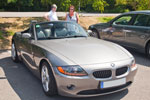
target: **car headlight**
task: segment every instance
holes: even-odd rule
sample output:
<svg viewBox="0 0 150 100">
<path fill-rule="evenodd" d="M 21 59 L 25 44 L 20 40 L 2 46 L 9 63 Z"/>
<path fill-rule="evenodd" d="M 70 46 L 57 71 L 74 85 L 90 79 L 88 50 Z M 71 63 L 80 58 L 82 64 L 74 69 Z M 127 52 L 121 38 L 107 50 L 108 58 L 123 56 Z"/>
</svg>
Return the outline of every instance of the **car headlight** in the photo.
<svg viewBox="0 0 150 100">
<path fill-rule="evenodd" d="M 133 61 L 132 59 L 131 68 L 132 71 L 136 69 L 137 67 L 134 59 Z"/>
<path fill-rule="evenodd" d="M 81 67 L 77 65 L 72 65 L 74 66 L 57 66 L 58 71 L 61 73 L 65 75 L 72 76 L 87 76 L 87 74 Z"/>
</svg>

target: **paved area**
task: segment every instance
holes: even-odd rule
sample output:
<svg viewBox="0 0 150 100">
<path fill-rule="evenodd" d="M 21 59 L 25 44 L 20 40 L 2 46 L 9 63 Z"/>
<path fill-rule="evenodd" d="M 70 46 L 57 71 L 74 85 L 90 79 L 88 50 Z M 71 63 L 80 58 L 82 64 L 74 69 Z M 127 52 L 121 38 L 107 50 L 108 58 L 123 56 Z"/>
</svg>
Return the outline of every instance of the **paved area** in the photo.
<svg viewBox="0 0 150 100">
<path fill-rule="evenodd" d="M 0 12 L 0 17 L 43 17 L 46 12 Z M 120 14 L 110 14 L 104 13 L 106 14 L 96 13 L 80 13 L 80 16 L 90 16 L 90 17 L 95 16 L 99 17 L 102 16 L 116 16 Z M 57 12 L 57 15 L 60 17 L 65 17 L 67 12 Z"/>
<path fill-rule="evenodd" d="M 60 96 L 48 97 L 44 94 L 42 90 L 40 81 L 26 68 L 24 64 L 20 63 L 15 63 L 11 60 L 10 55 L 10 51 L 0 51 L 0 100 L 80 100 L 80 98 L 76 99 L 74 98 L 69 98 Z M 150 60 L 148 59 L 142 54 L 134 52 L 132 50 L 128 50 L 135 56 L 136 60 L 136 62 L 139 68 L 137 74 L 135 78 L 135 81 L 129 89 L 121 92 L 108 95 L 104 96 L 93 97 L 89 98 L 81 98 L 83 100 L 150 100 L 150 96 L 149 98 L 150 92 Z"/>
</svg>

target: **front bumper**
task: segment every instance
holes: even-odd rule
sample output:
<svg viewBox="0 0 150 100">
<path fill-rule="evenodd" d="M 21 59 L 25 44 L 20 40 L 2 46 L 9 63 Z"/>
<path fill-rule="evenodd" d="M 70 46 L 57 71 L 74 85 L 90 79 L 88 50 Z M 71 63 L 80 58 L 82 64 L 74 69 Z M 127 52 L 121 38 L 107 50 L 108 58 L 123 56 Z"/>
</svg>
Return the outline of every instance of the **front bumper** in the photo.
<svg viewBox="0 0 150 100">
<path fill-rule="evenodd" d="M 91 69 L 85 70 L 87 71 L 89 75 L 88 76 L 80 77 L 67 76 L 59 73 L 56 68 L 55 73 L 56 71 L 55 77 L 57 85 L 58 91 L 59 94 L 63 96 L 72 97 L 87 97 L 103 95 L 112 93 L 120 91 L 125 89 L 133 83 L 134 77 L 137 71 L 137 67 L 133 69 L 129 69 L 127 73 L 119 77 L 115 77 L 115 76 L 112 77 L 107 79 L 103 79 L 95 78 L 92 73 L 96 70 L 101 70 L 101 68 L 93 67 L 92 69 L 94 69 L 92 72 Z M 120 79 L 122 78 L 126 78 L 126 84 L 125 84 L 118 86 L 104 89 L 100 89 L 100 81 L 108 81 Z M 106 65 L 108 64 L 104 64 L 102 69 L 112 69 L 112 67 L 108 66 Z"/>
</svg>

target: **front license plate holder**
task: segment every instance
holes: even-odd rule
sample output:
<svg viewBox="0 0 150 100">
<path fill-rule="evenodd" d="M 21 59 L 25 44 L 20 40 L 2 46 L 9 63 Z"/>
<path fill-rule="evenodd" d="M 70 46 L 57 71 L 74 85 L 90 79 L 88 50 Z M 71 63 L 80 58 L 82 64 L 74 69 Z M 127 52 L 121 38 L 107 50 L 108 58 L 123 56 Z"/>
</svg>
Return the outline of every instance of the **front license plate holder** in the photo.
<svg viewBox="0 0 150 100">
<path fill-rule="evenodd" d="M 126 84 L 126 78 L 122 78 L 122 79 L 113 80 L 109 81 L 101 81 L 100 83 L 100 87 L 101 89 L 114 87 Z"/>
</svg>

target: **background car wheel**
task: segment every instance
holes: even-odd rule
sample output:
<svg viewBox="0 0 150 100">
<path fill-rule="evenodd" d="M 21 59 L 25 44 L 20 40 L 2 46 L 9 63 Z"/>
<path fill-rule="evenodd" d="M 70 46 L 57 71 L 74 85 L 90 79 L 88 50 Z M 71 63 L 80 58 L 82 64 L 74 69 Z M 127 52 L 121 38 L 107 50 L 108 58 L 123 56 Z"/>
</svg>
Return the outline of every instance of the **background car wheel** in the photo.
<svg viewBox="0 0 150 100">
<path fill-rule="evenodd" d="M 92 32 L 91 36 L 96 38 L 100 38 L 99 32 L 95 29 L 93 29 Z"/>
<path fill-rule="evenodd" d="M 53 96 L 57 94 L 57 88 L 55 79 L 52 71 L 48 63 L 46 62 L 45 61 L 42 65 L 41 72 L 41 80 L 43 88 L 44 91 L 47 96 Z"/>
<path fill-rule="evenodd" d="M 11 56 L 13 61 L 15 62 L 19 62 L 18 55 L 17 54 L 17 50 L 14 42 L 12 42 L 11 51 Z"/>
<path fill-rule="evenodd" d="M 149 59 L 150 57 L 150 43 L 148 43 L 146 50 L 146 54 Z"/>
</svg>

